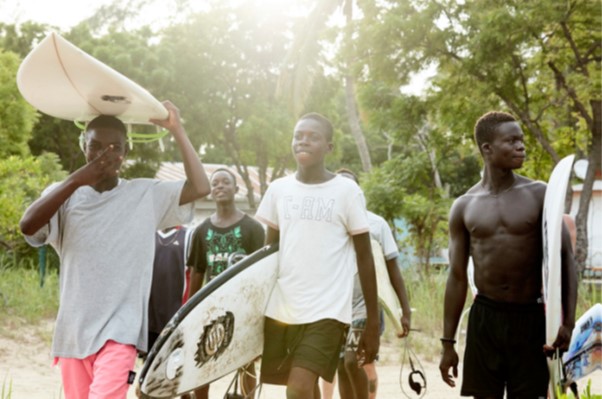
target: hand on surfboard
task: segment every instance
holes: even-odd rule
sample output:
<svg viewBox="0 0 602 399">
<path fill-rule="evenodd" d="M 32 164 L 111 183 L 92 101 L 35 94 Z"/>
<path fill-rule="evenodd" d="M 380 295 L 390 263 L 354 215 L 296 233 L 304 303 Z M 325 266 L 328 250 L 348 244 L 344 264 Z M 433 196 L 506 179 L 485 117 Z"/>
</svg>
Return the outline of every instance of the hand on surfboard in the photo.
<svg viewBox="0 0 602 399">
<path fill-rule="evenodd" d="M 157 119 L 150 119 L 150 122 L 170 131 L 172 134 L 180 130 L 182 126 L 180 116 L 179 110 L 174 104 L 169 101 L 162 102 L 163 106 L 167 109 L 169 114 L 167 118 L 163 120 Z"/>
<path fill-rule="evenodd" d="M 404 314 L 401 318 L 400 320 L 403 332 L 397 334 L 398 338 L 403 338 L 408 336 L 411 329 L 411 317 L 410 315 L 406 315 Z"/>
<path fill-rule="evenodd" d="M 544 344 L 543 348 L 544 352 L 548 357 L 552 357 L 556 352 L 557 348 L 561 354 L 567 351 L 569 347 L 571 339 L 572 333 L 572 329 L 563 325 L 559 327 L 557 335 L 555 340 L 552 345 L 552 346 Z"/>
</svg>

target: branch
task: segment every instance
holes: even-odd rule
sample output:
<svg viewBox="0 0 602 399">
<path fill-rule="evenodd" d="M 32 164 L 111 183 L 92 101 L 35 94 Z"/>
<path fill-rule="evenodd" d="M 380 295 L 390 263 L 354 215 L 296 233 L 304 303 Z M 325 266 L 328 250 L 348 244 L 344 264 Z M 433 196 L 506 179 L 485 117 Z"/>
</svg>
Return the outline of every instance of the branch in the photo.
<svg viewBox="0 0 602 399">
<path fill-rule="evenodd" d="M 586 122 L 588 126 L 588 130 L 593 131 L 593 121 L 592 117 L 588 114 L 587 110 L 583 104 L 579 100 L 576 92 L 573 87 L 569 87 L 564 76 L 552 61 L 548 61 L 548 65 L 554 73 L 557 82 L 565 89 L 569 96 L 573 101 L 575 107 L 579 114 L 583 117 Z"/>
<path fill-rule="evenodd" d="M 580 54 L 579 50 L 565 21 L 559 23 L 565 36 L 575 56 L 577 63 L 577 69 L 581 70 L 581 71 L 585 76 L 589 77 L 589 73 L 587 69 L 586 64 L 584 60 Z"/>
<path fill-rule="evenodd" d="M 524 71 L 519 59 L 518 58 L 515 54 L 512 54 L 512 58 L 515 64 L 518 69 L 522 88 L 523 93 L 525 100 L 525 108 L 527 113 L 530 113 L 529 108 L 530 108 L 529 101 L 529 94 L 527 84 L 527 80 L 525 76 Z"/>
</svg>

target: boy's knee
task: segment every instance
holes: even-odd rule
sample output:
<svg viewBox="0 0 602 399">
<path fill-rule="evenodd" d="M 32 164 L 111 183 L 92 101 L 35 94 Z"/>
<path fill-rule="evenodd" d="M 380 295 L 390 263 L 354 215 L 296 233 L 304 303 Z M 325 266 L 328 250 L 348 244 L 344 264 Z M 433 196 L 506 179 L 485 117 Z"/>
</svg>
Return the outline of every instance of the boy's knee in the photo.
<svg viewBox="0 0 602 399">
<path fill-rule="evenodd" d="M 287 399 L 300 399 L 311 398 L 313 397 L 314 387 L 310 384 L 306 384 L 294 382 L 289 382 L 286 391 L 286 395 Z"/>
</svg>

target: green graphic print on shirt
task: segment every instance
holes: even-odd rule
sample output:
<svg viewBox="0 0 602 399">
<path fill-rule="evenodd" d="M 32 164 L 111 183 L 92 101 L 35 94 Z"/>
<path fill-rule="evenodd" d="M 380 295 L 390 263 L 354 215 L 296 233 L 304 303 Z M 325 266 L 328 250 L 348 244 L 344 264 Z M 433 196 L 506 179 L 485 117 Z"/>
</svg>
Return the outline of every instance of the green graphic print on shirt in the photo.
<svg viewBox="0 0 602 399">
<path fill-rule="evenodd" d="M 206 256 L 208 269 L 207 281 L 209 281 L 222 272 L 227 269 L 229 256 L 236 253 L 246 254 L 246 252 L 242 245 L 242 241 L 241 226 L 239 225 L 224 233 L 217 232 L 213 228 L 209 227 L 205 237 L 207 252 Z"/>
</svg>

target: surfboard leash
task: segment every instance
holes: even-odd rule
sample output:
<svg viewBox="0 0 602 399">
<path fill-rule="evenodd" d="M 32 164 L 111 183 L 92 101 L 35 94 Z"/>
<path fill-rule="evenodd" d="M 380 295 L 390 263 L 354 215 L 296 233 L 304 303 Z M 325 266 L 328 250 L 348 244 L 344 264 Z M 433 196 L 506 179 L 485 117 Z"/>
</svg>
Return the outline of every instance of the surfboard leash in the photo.
<svg viewBox="0 0 602 399">
<path fill-rule="evenodd" d="M 400 387 L 404 396 L 409 399 L 413 398 L 421 398 L 425 396 L 427 391 L 427 382 L 423 366 L 419 359 L 411 347 L 408 335 L 405 339 L 404 351 L 401 364 L 399 378 Z M 403 373 L 404 365 L 406 362 L 406 358 L 409 363 L 411 371 L 408 373 L 407 382 L 414 394 L 405 390 L 403 380 Z M 416 361 L 417 367 L 414 364 Z"/>
<path fill-rule="evenodd" d="M 158 140 L 161 151 L 164 152 L 164 145 L 162 139 L 169 134 L 169 131 L 165 129 L 160 129 L 158 128 L 156 133 L 137 133 L 131 131 L 131 124 L 127 124 L 127 138 L 130 149 L 132 149 L 134 144 L 145 143 L 149 143 L 154 142 Z M 86 124 L 80 121 L 74 120 L 74 124 L 82 131 L 79 137 L 79 145 L 83 152 L 84 146 L 85 138 L 84 133 L 86 128 Z"/>
</svg>

